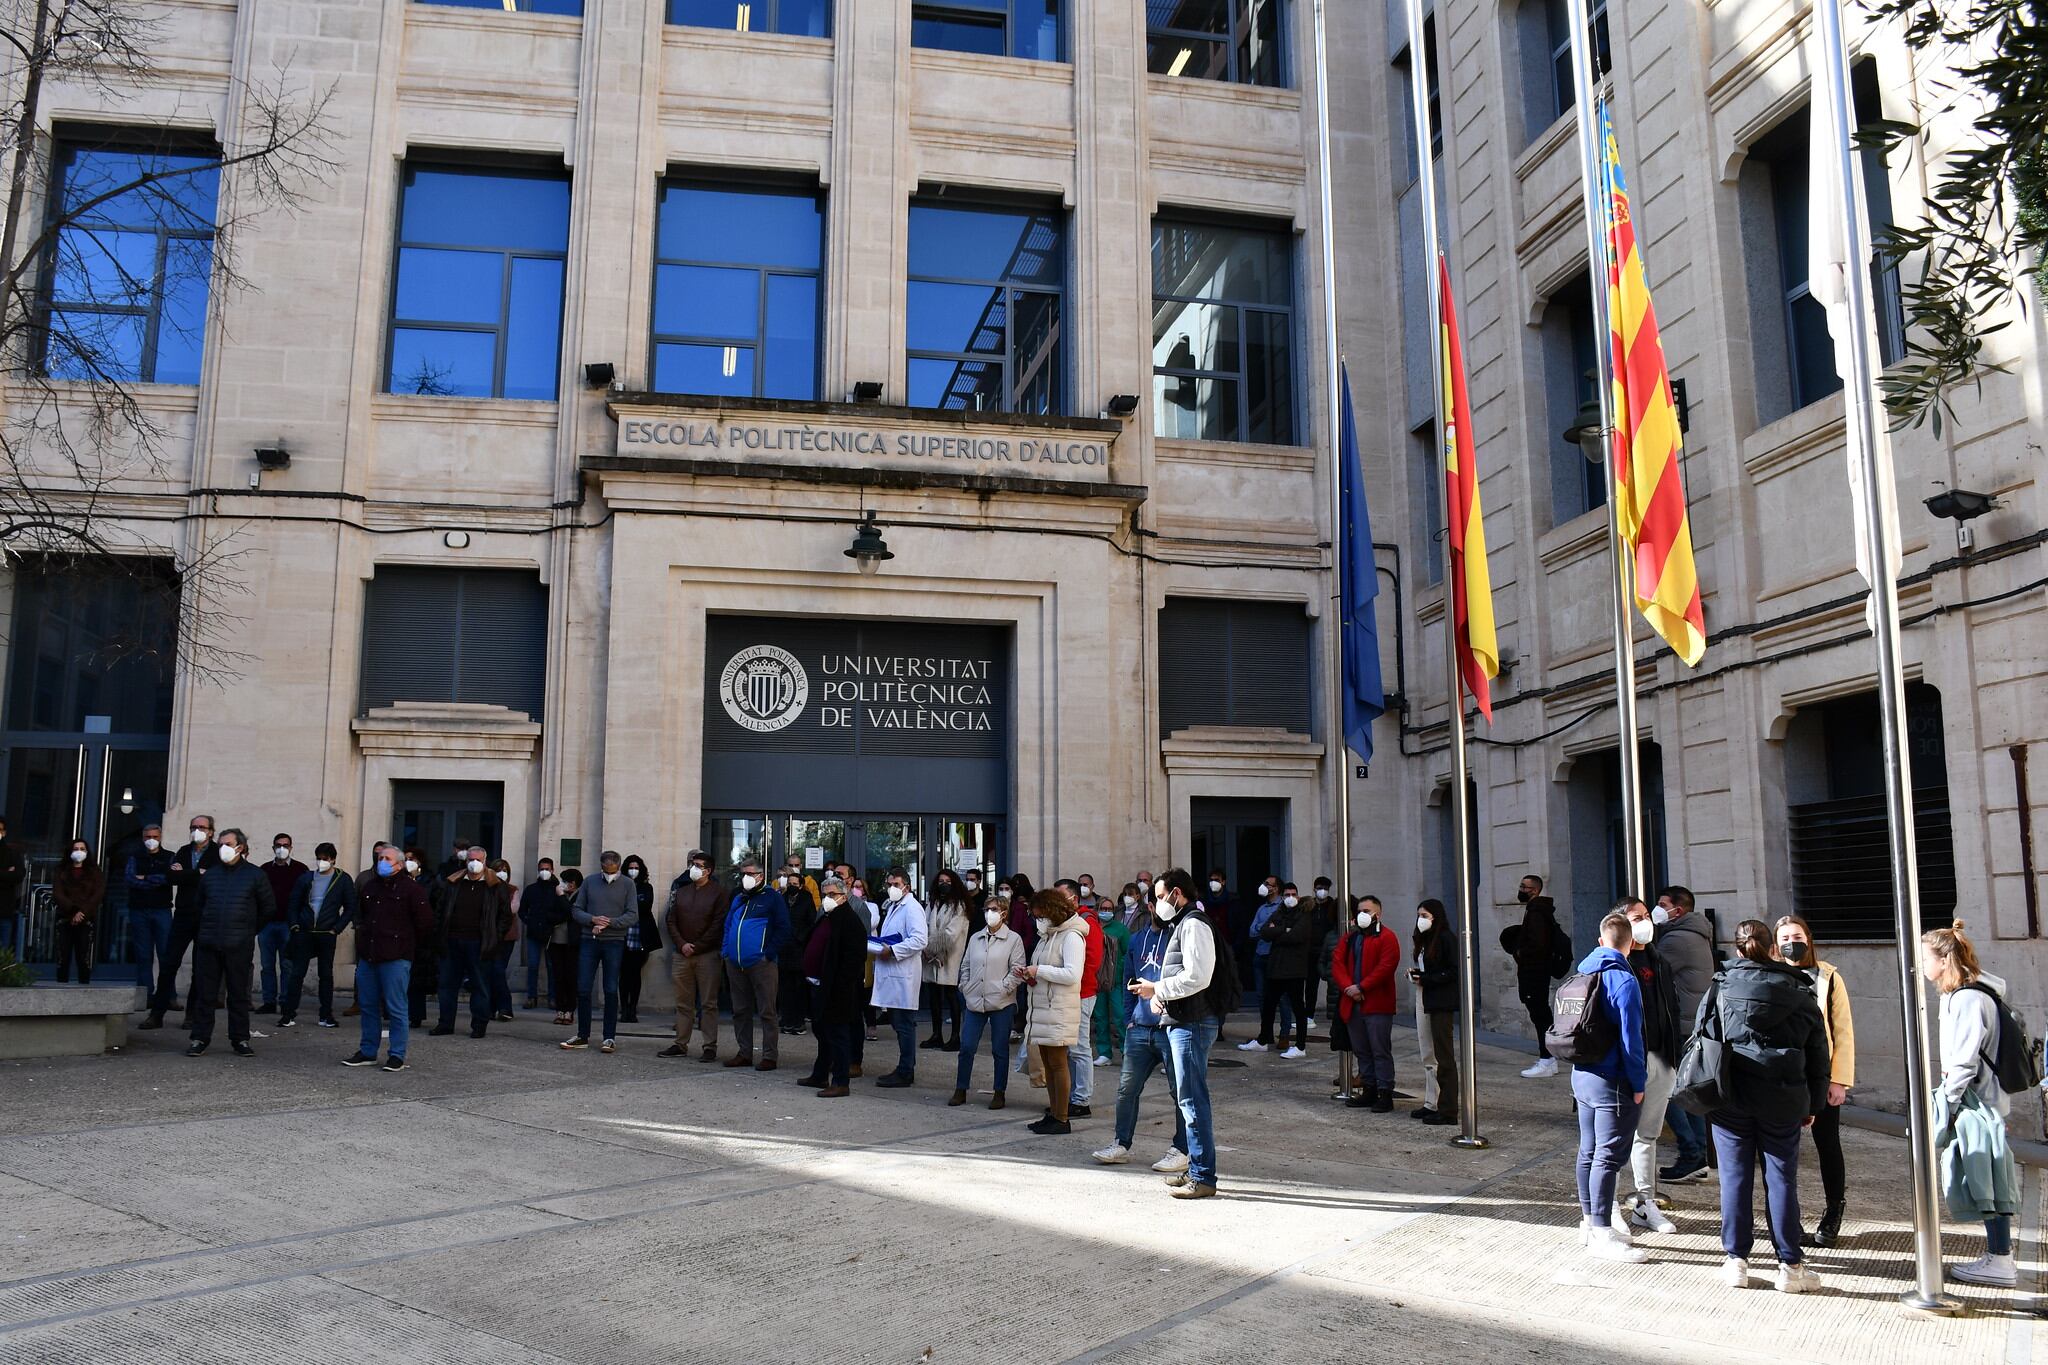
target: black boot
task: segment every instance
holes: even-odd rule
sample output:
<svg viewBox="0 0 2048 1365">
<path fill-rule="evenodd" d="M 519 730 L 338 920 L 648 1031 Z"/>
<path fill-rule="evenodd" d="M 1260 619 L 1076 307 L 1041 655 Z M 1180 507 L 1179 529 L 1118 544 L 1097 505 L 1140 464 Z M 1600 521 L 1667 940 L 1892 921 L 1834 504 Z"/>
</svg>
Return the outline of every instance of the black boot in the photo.
<svg viewBox="0 0 2048 1365">
<path fill-rule="evenodd" d="M 1802 1245 L 1820 1248 L 1833 1247 L 1839 1242 L 1840 1226 L 1845 1210 L 1842 1204 L 1829 1204 L 1814 1232 L 1801 1237 Z"/>
<path fill-rule="evenodd" d="M 1374 1107 L 1378 1103 L 1379 1093 L 1376 1089 L 1368 1087 L 1362 1090 L 1345 1100 L 1345 1106 L 1349 1108 L 1362 1109 Z"/>
</svg>

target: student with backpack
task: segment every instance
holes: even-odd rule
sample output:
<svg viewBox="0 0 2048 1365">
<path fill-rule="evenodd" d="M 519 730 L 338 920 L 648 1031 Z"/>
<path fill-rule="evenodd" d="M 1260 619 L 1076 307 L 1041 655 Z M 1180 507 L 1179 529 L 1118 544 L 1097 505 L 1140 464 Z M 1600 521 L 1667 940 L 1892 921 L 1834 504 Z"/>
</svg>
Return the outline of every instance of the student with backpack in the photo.
<svg viewBox="0 0 2048 1365">
<path fill-rule="evenodd" d="M 1633 938 L 1626 908 L 1632 897 L 1602 918 L 1598 943 L 1559 988 L 1554 1007 L 1554 1021 L 1544 1040 L 1547 1053 L 1571 1065 L 1571 1086 L 1581 1132 L 1576 1167 L 1577 1190 L 1582 1214 L 1581 1245 L 1598 1259 L 1643 1263 L 1648 1256 L 1611 1223 L 1619 1172 L 1628 1159 L 1647 1080 L 1643 1007 L 1640 986 L 1626 955 Z"/>
<path fill-rule="evenodd" d="M 2012 1219 L 2018 1208 L 2019 1180 L 2005 1128 L 2012 1093 L 2040 1084 L 2041 1075 L 2021 1025 L 2002 999 L 2003 981 L 1983 972 L 1960 919 L 1949 928 L 1929 931 L 1921 937 L 1922 971 L 1941 994 L 1940 1057 L 1936 1123 L 1944 1190 L 1952 1213 L 1967 1205 L 1984 1222 L 1987 1253 L 1975 1262 L 1949 1268 L 1951 1278 L 1973 1284 L 2011 1288 L 2018 1282 L 2012 1243 Z"/>
</svg>

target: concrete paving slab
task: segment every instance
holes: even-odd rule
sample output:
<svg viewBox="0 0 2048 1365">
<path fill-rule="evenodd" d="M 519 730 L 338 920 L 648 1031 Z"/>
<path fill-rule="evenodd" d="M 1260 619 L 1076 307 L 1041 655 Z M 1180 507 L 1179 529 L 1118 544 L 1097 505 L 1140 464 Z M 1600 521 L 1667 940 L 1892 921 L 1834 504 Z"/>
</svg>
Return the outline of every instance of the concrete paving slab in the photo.
<svg viewBox="0 0 2048 1365">
<path fill-rule="evenodd" d="M 109 1208 L 21 1177 L 0 1173 L 0 1282 L 200 1247 L 203 1243 L 136 1214 Z"/>
</svg>

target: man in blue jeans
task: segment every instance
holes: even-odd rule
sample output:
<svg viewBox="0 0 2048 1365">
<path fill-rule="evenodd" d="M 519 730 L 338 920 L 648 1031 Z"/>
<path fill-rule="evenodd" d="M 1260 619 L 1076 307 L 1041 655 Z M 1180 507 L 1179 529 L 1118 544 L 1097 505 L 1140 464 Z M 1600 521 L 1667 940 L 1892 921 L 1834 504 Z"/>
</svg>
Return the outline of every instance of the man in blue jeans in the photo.
<svg viewBox="0 0 2048 1365">
<path fill-rule="evenodd" d="M 141 996 L 146 1001 L 154 997 L 158 966 L 166 957 L 170 943 L 173 893 L 169 877 L 174 855 L 162 847 L 160 825 L 152 824 L 144 826 L 142 847 L 127 859 L 122 877 L 128 893 L 128 926 Z"/>
<path fill-rule="evenodd" d="M 273 859 L 262 867 L 271 888 L 277 913 L 257 932 L 257 943 L 261 977 L 262 1001 L 256 1013 L 278 1013 L 281 1001 L 281 989 L 291 937 L 286 907 L 299 880 L 309 869 L 293 856 L 293 838 L 287 833 L 279 832 L 273 838 Z"/>
<path fill-rule="evenodd" d="M 1192 879 L 1184 869 L 1174 868 L 1162 878 L 1163 890 L 1155 900 L 1155 915 L 1170 928 L 1157 982 L 1138 980 L 1132 993 L 1149 1006 L 1156 999 L 1164 1008 L 1171 1077 L 1186 1139 L 1187 1171 L 1168 1176 L 1172 1196 L 1181 1199 L 1212 1198 L 1217 1192 L 1216 1154 L 1207 1073 L 1208 1055 L 1219 1034 L 1227 1002 L 1223 997 L 1228 974 L 1219 965 L 1219 953 L 1226 951 L 1196 899 Z"/>
<path fill-rule="evenodd" d="M 569 907 L 571 918 L 581 931 L 578 971 L 578 1018 L 576 1035 L 559 1045 L 563 1050 L 580 1050 L 588 1047 L 592 1012 L 591 997 L 598 969 L 602 968 L 605 999 L 601 1053 L 615 1053 L 619 1009 L 618 996 L 627 929 L 638 922 L 638 902 L 635 882 L 622 876 L 620 854 L 606 849 L 600 856 L 601 874 L 584 879 Z"/>
<path fill-rule="evenodd" d="M 1155 1068 L 1164 1068 L 1170 1100 L 1174 1095 L 1174 1074 L 1165 1018 L 1154 1004 L 1129 995 L 1124 1024 L 1124 1054 L 1117 1095 L 1114 1142 L 1091 1155 L 1105 1165 L 1125 1164 L 1135 1140 L 1135 1129 L 1142 1092 Z M 1154 895 L 1151 887 L 1144 887 L 1140 910 L 1131 923 L 1128 978 L 1157 984 L 1159 979 L 1169 934 L 1160 921 L 1142 905 Z M 1177 1174 L 1188 1170 L 1186 1126 L 1176 1099 L 1174 1108 L 1176 1122 L 1173 1145 L 1151 1168 L 1163 1174 Z"/>
<path fill-rule="evenodd" d="M 382 1069 L 391 1073 L 405 1070 L 410 1015 L 409 988 L 414 956 L 420 951 L 432 927 L 432 911 L 424 888 L 403 870 L 401 851 L 382 841 L 374 849 L 374 868 L 358 891 L 354 923 L 357 961 L 354 980 L 362 1025 L 358 1050 L 342 1062 L 347 1067 L 376 1065 L 381 1037 L 388 1030 L 390 1048 Z"/>
<path fill-rule="evenodd" d="M 1580 1138 L 1576 1168 L 1577 1190 L 1582 1213 L 1581 1240 L 1589 1254 L 1600 1259 L 1640 1263 L 1648 1256 L 1611 1223 L 1619 1172 L 1628 1159 L 1647 1080 L 1644 1017 L 1640 986 L 1626 956 L 1633 934 L 1626 908 L 1635 898 L 1629 897 L 1601 920 L 1600 941 L 1578 965 L 1577 972 L 1598 978 L 1598 991 L 1588 999 L 1587 1012 L 1601 1011 L 1612 1024 L 1616 1040 L 1603 1056 L 1591 1062 L 1574 1062 L 1570 1083 L 1577 1106 Z"/>
</svg>

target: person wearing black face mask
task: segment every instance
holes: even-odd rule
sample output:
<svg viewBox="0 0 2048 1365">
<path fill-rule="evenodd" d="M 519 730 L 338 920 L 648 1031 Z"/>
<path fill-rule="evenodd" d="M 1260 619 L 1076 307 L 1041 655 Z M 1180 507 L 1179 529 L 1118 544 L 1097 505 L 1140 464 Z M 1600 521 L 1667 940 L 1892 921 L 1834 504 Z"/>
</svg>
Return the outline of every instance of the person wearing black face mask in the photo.
<svg viewBox="0 0 2048 1365">
<path fill-rule="evenodd" d="M 1840 1111 L 1855 1083 L 1855 1032 L 1849 990 L 1834 967 L 1819 958 L 1809 924 L 1796 914 L 1779 917 L 1773 926 L 1778 960 L 1798 970 L 1810 980 L 1819 1003 L 1830 1052 L 1830 1075 L 1825 1104 L 1816 1112 L 1811 1128 L 1820 1165 L 1826 1208 L 1814 1232 L 1803 1237 L 1803 1244 L 1825 1248 L 1837 1244 L 1846 1204 L 1846 1165 L 1840 1138 Z"/>
<path fill-rule="evenodd" d="M 1553 900 L 1543 893 L 1543 878 L 1532 874 L 1522 877 L 1516 899 L 1525 906 L 1522 923 L 1503 932 L 1502 944 L 1516 963 L 1518 995 L 1531 1020 L 1538 1047 L 1538 1060 L 1520 1073 L 1527 1078 L 1550 1078 L 1558 1075 L 1558 1067 L 1544 1040 L 1554 1021 L 1550 983 L 1569 967 L 1572 955 L 1570 944 L 1557 920 Z"/>
</svg>

